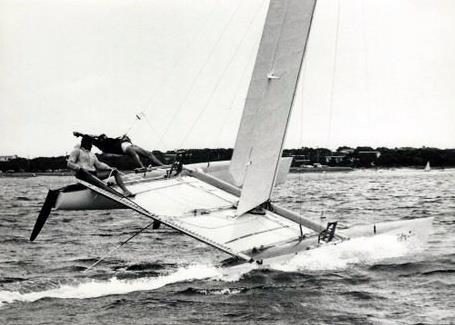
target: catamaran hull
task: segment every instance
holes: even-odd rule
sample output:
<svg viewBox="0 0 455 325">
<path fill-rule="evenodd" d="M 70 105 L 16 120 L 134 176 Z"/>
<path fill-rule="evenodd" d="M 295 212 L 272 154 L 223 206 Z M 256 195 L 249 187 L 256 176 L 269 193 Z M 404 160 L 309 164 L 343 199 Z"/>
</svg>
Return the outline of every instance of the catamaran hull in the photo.
<svg viewBox="0 0 455 325">
<path fill-rule="evenodd" d="M 254 261 L 260 261 L 260 265 L 271 265 L 285 263 L 297 255 L 302 254 L 310 250 L 319 249 L 319 248 L 341 244 L 346 241 L 357 239 L 365 239 L 377 236 L 389 236 L 393 237 L 399 242 L 412 242 L 425 243 L 428 239 L 432 228 L 433 216 L 427 218 L 413 219 L 379 223 L 375 224 L 354 226 L 348 229 L 342 231 L 342 236 L 348 239 L 335 239 L 331 242 L 327 243 L 318 243 L 318 237 L 314 236 L 279 247 L 270 249 L 260 254 L 253 256 Z"/>
<path fill-rule="evenodd" d="M 111 200 L 88 189 L 84 188 L 84 189 L 66 192 L 60 192 L 57 199 L 55 204 L 55 208 L 61 210 L 95 210 L 116 209 L 120 209 L 125 207 Z"/>
</svg>

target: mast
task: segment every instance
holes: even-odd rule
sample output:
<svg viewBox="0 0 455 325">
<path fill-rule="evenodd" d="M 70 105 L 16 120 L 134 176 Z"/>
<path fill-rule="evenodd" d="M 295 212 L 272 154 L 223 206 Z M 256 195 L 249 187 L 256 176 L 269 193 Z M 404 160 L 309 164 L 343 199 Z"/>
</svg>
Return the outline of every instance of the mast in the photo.
<svg viewBox="0 0 455 325">
<path fill-rule="evenodd" d="M 231 163 L 230 172 L 234 180 L 235 185 L 242 186 L 242 192 L 236 214 L 240 215 L 256 207 L 269 199 L 276 177 L 278 166 L 281 156 L 289 119 L 305 51 L 316 4 L 316 0 L 271 0 L 267 15 L 252 77 L 248 92 Z"/>
</svg>

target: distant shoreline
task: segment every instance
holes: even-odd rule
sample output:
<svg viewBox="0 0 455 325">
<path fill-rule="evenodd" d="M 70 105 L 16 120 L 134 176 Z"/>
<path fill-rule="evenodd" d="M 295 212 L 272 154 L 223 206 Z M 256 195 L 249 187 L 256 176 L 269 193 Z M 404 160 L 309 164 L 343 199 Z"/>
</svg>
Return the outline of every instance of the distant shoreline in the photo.
<svg viewBox="0 0 455 325">
<path fill-rule="evenodd" d="M 321 167 L 291 167 L 290 170 L 291 173 L 309 173 L 328 172 L 348 172 L 356 170 L 354 169 L 356 168 L 348 167 L 334 167 L 325 166 Z"/>
<path fill-rule="evenodd" d="M 291 167 L 288 173 L 331 173 L 350 172 L 362 170 L 398 170 L 407 169 L 419 171 L 419 170 L 423 171 L 425 169 L 420 166 L 413 166 L 391 167 L 375 167 L 366 168 L 362 167 L 358 168 L 346 167 L 332 167 L 326 166 L 324 167 Z M 14 172 L 0 173 L 0 178 L 4 177 L 7 178 L 26 178 L 42 176 L 51 176 L 55 177 L 60 176 L 73 176 L 74 172 L 70 171 L 66 171 L 60 172 Z M 450 169 L 451 167 L 435 167 L 431 169 L 441 171 L 445 169 Z M 133 173 L 133 170 L 122 170 L 122 172 L 129 173 Z"/>
<path fill-rule="evenodd" d="M 0 177 L 11 177 L 24 178 L 28 177 L 47 176 L 70 176 L 74 175 L 74 172 L 66 171 L 68 172 L 12 172 L 14 173 L 8 172 L 0 173 Z"/>
<path fill-rule="evenodd" d="M 375 169 L 404 168 L 423 169 L 428 163 L 432 168 L 455 168 L 455 149 L 443 149 L 423 147 L 419 148 L 384 148 L 359 147 L 353 148 L 342 146 L 333 151 L 326 148 L 312 148 L 304 147 L 297 149 L 283 149 L 283 157 L 293 157 L 291 172 L 315 172 L 324 171 L 328 172 L 345 171 L 361 168 Z M 67 168 L 67 156 L 51 157 L 41 157 L 30 159 L 14 156 L 0 156 L 0 175 L 15 177 L 52 176 L 65 176 L 73 174 Z M 231 160 L 233 148 L 206 148 L 204 149 L 187 149 L 178 151 L 179 160 L 185 164 Z M 131 158 L 125 156 L 98 154 L 98 158 L 109 165 L 125 171 L 134 170 L 137 166 Z M 166 164 L 172 164 L 177 156 L 177 151 L 164 152 L 154 151 L 155 156 Z M 152 162 L 143 160 L 143 164 L 147 166 Z"/>
</svg>

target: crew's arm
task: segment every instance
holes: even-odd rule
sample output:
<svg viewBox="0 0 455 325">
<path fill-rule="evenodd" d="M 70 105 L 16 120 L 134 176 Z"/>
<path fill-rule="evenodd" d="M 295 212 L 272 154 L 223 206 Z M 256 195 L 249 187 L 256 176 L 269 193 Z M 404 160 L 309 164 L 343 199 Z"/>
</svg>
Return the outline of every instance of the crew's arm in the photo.
<svg viewBox="0 0 455 325">
<path fill-rule="evenodd" d="M 70 155 L 67 161 L 67 167 L 73 170 L 77 171 L 82 168 L 77 164 L 77 163 L 79 156 L 79 150 L 73 150 L 70 154 Z"/>
<path fill-rule="evenodd" d="M 94 135 L 79 133 L 81 132 L 74 131 L 73 134 L 74 136 L 79 137 L 88 137 L 92 139 L 93 140 L 97 140 L 98 138 L 98 136 Z"/>
<path fill-rule="evenodd" d="M 96 156 L 95 155 L 95 159 L 94 164 L 96 169 L 101 171 L 102 170 L 110 170 L 115 169 L 113 168 L 107 164 L 103 162 L 100 162 Z"/>
<path fill-rule="evenodd" d="M 102 142 L 99 136 L 93 135 L 85 134 L 75 131 L 73 133 L 74 136 L 79 137 L 89 137 L 92 141 L 93 145 L 94 145 L 99 148 L 102 144 Z"/>
</svg>

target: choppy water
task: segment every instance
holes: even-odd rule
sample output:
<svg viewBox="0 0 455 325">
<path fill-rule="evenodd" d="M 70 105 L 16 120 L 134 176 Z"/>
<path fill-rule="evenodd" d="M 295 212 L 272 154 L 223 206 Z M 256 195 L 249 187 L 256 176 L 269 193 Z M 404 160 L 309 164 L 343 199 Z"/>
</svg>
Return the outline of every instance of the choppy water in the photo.
<svg viewBox="0 0 455 325">
<path fill-rule="evenodd" d="M 0 178 L 0 324 L 186 324 L 190 323 L 213 324 L 253 323 L 270 324 L 417 324 L 455 324 L 455 170 L 436 171 L 386 170 L 328 174 L 291 174 L 286 184 L 277 189 L 274 200 L 317 220 L 324 210 L 325 220 L 339 220 L 342 226 L 431 216 L 435 217 L 431 236 L 424 248 L 408 247 L 385 237 L 351 241 L 297 258 L 284 265 L 262 269 L 249 265 L 233 270 L 214 267 L 225 255 L 164 227 L 139 236 L 87 274 L 82 272 L 100 256 L 148 222 L 139 216 L 124 210 L 89 212 L 55 212 L 36 241 L 31 243 L 27 240 L 48 188 L 70 183 L 72 177 Z"/>
</svg>

